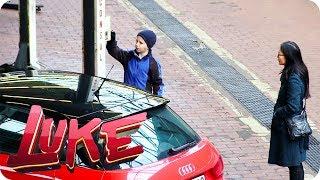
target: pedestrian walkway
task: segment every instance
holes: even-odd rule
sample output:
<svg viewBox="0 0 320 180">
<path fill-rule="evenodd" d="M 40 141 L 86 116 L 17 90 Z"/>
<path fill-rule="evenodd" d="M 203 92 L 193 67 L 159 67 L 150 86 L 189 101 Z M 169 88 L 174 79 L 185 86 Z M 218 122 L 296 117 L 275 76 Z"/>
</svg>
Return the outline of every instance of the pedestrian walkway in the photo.
<svg viewBox="0 0 320 180">
<path fill-rule="evenodd" d="M 200 2 L 193 0 L 186 3 L 182 0 L 158 0 L 158 2 L 162 2 L 163 6 L 171 9 L 177 19 L 187 25 L 193 23 L 205 32 L 232 55 L 232 59 L 244 65 L 249 73 L 256 74 L 250 79 L 255 80 L 259 79 L 263 83 L 268 85 L 266 94 L 269 94 L 270 98 L 275 100 L 277 92 L 280 86 L 279 79 L 279 74 L 281 68 L 278 64 L 276 56 L 281 42 L 288 40 L 296 41 L 300 45 L 304 60 L 309 69 L 311 90 L 312 98 L 308 100 L 308 115 L 313 121 L 318 129 L 320 128 L 320 115 L 316 106 L 320 103 L 320 77 L 318 73 L 320 66 L 318 59 L 318 54 L 320 47 L 318 40 L 320 36 L 320 12 L 317 6 L 312 2 L 308 0 L 297 1 L 287 0 L 280 1 L 276 0 L 249 1 L 233 0 L 223 0 L 217 1 L 205 0 Z"/>
<path fill-rule="evenodd" d="M 120 46 L 129 49 L 133 48 L 135 37 L 140 30 L 146 27 L 154 29 L 159 37 L 153 51 L 155 56 L 160 59 L 164 72 L 164 81 L 166 85 L 166 97 L 171 100 L 170 106 L 182 116 L 200 134 L 209 138 L 221 152 L 224 158 L 226 179 L 288 179 L 287 169 L 268 165 L 267 163 L 269 132 L 258 123 L 253 122 L 250 114 L 227 93 L 219 84 L 211 80 L 199 67 L 190 56 L 140 12 L 128 0 L 106 0 L 107 14 L 111 15 L 112 29 L 116 31 Z M 37 16 L 38 50 L 39 61 L 48 69 L 57 69 L 81 72 L 81 3 L 77 0 L 62 1 L 58 0 L 43 0 L 38 2 L 46 7 Z M 238 36 L 226 32 L 231 28 L 225 25 L 226 30 L 219 26 L 222 33 L 218 38 L 210 33 L 220 31 L 208 26 L 215 23 L 231 23 L 228 18 L 222 17 L 223 13 L 231 12 L 229 8 L 236 8 L 236 4 L 231 4 L 225 8 L 217 8 L 212 12 L 221 14 L 220 18 L 213 19 L 207 10 L 207 17 L 204 16 L 202 21 L 195 20 L 202 11 L 201 7 L 207 8 L 206 1 L 190 1 L 190 3 L 175 1 L 155 1 L 159 4 L 167 2 L 167 12 L 175 5 L 177 10 L 175 16 L 185 25 L 196 25 L 202 29 L 213 39 L 234 55 L 231 49 L 223 44 L 221 38 L 231 38 L 239 44 L 244 37 Z M 0 43 L 0 63 L 13 62 L 16 56 L 18 46 L 18 16 L 16 11 L 0 10 L 0 40 L 6 44 Z M 115 68 L 111 71 L 109 78 L 122 81 L 122 66 L 107 54 L 108 68 L 115 63 Z M 264 80 L 260 74 L 250 69 L 264 82 L 271 85 L 271 90 L 276 91 L 277 79 L 273 84 Z M 263 54 L 259 49 L 262 44 L 253 50 L 248 47 L 243 53 L 250 55 L 255 52 Z M 251 68 L 250 62 L 244 63 L 246 59 L 242 59 L 237 56 L 232 57 Z M 222 1 L 210 1 L 212 5 L 222 5 Z M 307 168 L 307 173 L 312 175 L 316 174 Z M 255 38 L 248 35 L 247 37 L 255 42 Z M 246 71 L 239 70 L 247 77 Z M 276 73 L 265 77 L 273 76 L 277 77 Z M 240 45 L 237 50 L 245 47 Z M 278 44 L 274 46 L 277 52 Z M 68 66 L 63 65 L 68 61 Z M 203 25 L 206 20 L 207 26 Z M 191 7 L 199 7 L 192 9 Z M 277 66 L 269 66 L 277 68 Z"/>
</svg>

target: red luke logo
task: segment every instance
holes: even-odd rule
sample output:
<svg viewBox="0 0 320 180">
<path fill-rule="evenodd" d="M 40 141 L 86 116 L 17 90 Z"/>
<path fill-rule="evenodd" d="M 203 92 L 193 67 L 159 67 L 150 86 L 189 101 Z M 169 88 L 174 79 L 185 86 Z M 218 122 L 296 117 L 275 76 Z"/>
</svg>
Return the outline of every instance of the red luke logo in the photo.
<svg viewBox="0 0 320 180">
<path fill-rule="evenodd" d="M 99 161 L 101 157 L 97 146 L 93 138 L 92 134 L 100 129 L 100 138 L 105 140 L 106 162 L 110 163 L 137 158 L 143 151 L 143 147 L 139 145 L 137 146 L 128 148 L 128 146 L 131 142 L 131 138 L 129 136 L 117 137 L 117 133 L 121 133 L 139 128 L 141 124 L 146 118 L 146 113 L 143 113 L 109 122 L 102 123 L 101 119 L 95 118 L 80 128 L 78 128 L 78 119 L 71 119 L 69 123 L 69 129 L 67 120 L 60 120 L 55 132 L 54 131 L 55 127 L 52 119 L 45 119 L 41 106 L 32 106 L 29 115 L 27 123 L 18 152 L 14 155 L 10 155 L 8 161 L 8 166 L 9 166 L 16 170 L 32 170 L 33 168 L 58 166 L 60 164 L 59 159 L 59 155 L 62 147 L 66 147 L 66 164 L 71 171 L 74 168 L 77 145 L 83 143 L 88 155 L 89 160 L 93 163 L 95 163 Z M 65 146 L 67 132 L 68 130 L 68 140 Z"/>
</svg>

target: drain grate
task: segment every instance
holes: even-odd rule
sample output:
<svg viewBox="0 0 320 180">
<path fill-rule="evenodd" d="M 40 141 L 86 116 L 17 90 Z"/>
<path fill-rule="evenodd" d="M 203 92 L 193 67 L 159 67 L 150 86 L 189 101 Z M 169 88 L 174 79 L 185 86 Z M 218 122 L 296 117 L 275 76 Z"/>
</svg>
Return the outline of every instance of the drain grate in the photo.
<svg viewBox="0 0 320 180">
<path fill-rule="evenodd" d="M 270 129 L 274 103 L 264 95 L 249 81 L 241 74 L 231 66 L 229 65 L 205 45 L 203 44 L 200 46 L 198 42 L 202 42 L 194 35 L 174 17 L 160 7 L 157 3 L 152 0 L 129 0 L 132 4 L 144 14 L 182 49 L 212 78 L 216 81 L 247 109 L 251 114 L 265 126 Z M 310 151 L 309 149 L 306 162 L 317 172 L 320 168 L 320 158 L 319 154 L 320 150 L 319 141 L 312 136 L 310 139 Z"/>
</svg>

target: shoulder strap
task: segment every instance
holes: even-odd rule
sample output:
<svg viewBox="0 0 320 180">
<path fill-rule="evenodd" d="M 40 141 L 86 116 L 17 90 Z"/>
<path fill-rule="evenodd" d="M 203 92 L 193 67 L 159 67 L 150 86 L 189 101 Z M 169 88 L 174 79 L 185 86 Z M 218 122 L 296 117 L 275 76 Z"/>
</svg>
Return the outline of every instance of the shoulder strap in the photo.
<svg viewBox="0 0 320 180">
<path fill-rule="evenodd" d="M 303 110 L 305 110 L 306 106 L 306 98 L 303 98 Z"/>
</svg>

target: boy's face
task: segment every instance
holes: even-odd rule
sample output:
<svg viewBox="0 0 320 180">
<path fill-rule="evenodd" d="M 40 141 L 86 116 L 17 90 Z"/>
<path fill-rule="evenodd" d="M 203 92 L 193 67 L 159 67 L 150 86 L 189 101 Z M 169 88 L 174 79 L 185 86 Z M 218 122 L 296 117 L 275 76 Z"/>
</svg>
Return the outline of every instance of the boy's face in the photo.
<svg viewBox="0 0 320 180">
<path fill-rule="evenodd" d="M 147 45 L 142 37 L 138 36 L 136 38 L 135 48 L 137 52 L 137 53 L 141 54 L 139 53 L 144 53 L 148 51 L 148 49 Z"/>
</svg>

